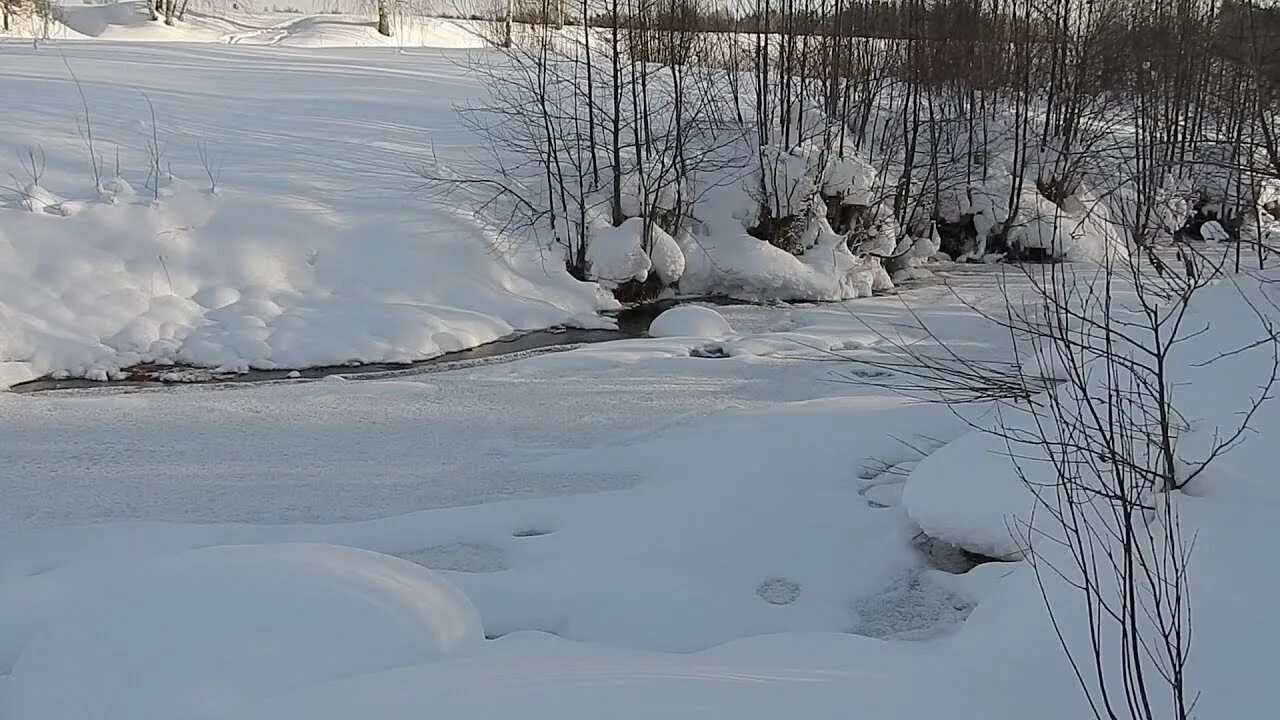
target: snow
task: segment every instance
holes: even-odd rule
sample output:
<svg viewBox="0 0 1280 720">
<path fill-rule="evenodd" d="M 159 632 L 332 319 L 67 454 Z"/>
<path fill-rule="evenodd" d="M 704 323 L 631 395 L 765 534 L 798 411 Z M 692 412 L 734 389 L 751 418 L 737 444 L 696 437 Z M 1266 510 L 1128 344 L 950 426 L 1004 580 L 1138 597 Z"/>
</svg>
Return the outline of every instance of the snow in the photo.
<svg viewBox="0 0 1280 720">
<path fill-rule="evenodd" d="M 1017 476 L 1009 472 L 1010 460 L 999 438 L 976 431 L 958 438 L 923 460 L 913 472 L 904 487 L 902 500 L 912 520 L 931 536 L 981 555 L 997 558 L 1015 558 L 1021 556 L 1025 548 L 1023 524 L 1031 518 L 1036 501 Z M 1028 427 L 1029 420 L 1016 411 L 1005 408 L 999 415 L 984 418 L 988 426 Z"/>
<path fill-rule="evenodd" d="M 19 192 L 19 205 L 27 211 L 36 213 L 45 212 L 52 214 L 62 214 L 59 208 L 63 201 L 35 182 L 26 184 Z"/>
<path fill-rule="evenodd" d="M 606 226 L 596 229 L 591 235 L 587 251 L 587 264 L 590 275 L 605 287 L 613 287 L 629 281 L 642 281 L 647 278 L 653 263 L 644 248 L 645 221 L 640 218 L 629 218 L 620 227 Z"/>
<path fill-rule="evenodd" d="M 827 192 L 841 195 L 846 203 L 861 206 L 872 206 L 876 201 L 873 190 L 876 183 L 876 171 L 866 160 L 851 151 L 848 155 L 831 161 L 825 177 L 824 188 Z"/>
<path fill-rule="evenodd" d="M 484 638 L 478 616 L 467 598 L 433 572 L 408 562 L 356 549 L 322 545 L 282 544 L 266 546 L 224 546 L 188 551 L 116 569 L 110 576 L 69 582 L 40 613 L 42 618 L 12 672 L 13 691 L 0 700 L 5 718 L 33 720 L 51 717 L 115 717 L 148 720 L 221 717 L 248 701 L 339 677 L 440 660 L 476 649 Z"/>
<path fill-rule="evenodd" d="M 974 427 L 1026 428 L 1029 418 L 1006 408 L 927 405 L 893 392 L 902 376 L 879 368 L 898 343 L 1004 363 L 1014 356 L 1001 314 L 1026 284 L 990 265 L 919 264 L 937 251 L 937 233 L 885 223 L 869 241 L 909 255 L 908 271 L 935 275 L 893 297 L 868 297 L 887 272 L 817 221 L 796 255 L 750 237 L 741 187 L 700 197 L 700 226 L 643 244 L 640 218 L 603 232 L 607 276 L 679 278 L 679 290 L 778 300 L 831 300 L 841 304 L 671 309 L 655 321 L 652 336 L 446 372 L 245 384 L 0 395 L 0 718 L 190 719 L 459 717 L 693 718 L 866 717 L 1076 720 L 1091 713 L 1058 642 L 1088 645 L 1086 617 L 1069 580 L 1034 571 L 1011 529 L 1031 521 L 1033 497 L 998 440 Z M 456 125 L 450 105 L 479 91 L 449 53 L 290 48 L 307 30 L 341 23 L 304 17 L 254 21 L 231 33 L 241 47 L 87 41 L 46 46 L 0 43 L 5 142 L 43 145 L 50 163 L 39 183 L 61 211 L 28 210 L 15 192 L 0 207 L 0 385 L 52 371 L 106 378 L 140 359 L 241 369 L 369 360 L 403 362 L 475 344 L 525 326 L 601 326 L 599 291 L 532 250 L 502 259 L 489 246 L 493 230 L 463 211 L 469 199 L 410 201 L 411 173 L 390 171 L 434 154 L 461 163 L 473 140 Z M 1169 495 L 1195 545 L 1189 572 L 1196 634 L 1189 669 L 1202 717 L 1274 717 L 1280 710 L 1270 689 L 1280 571 L 1269 552 L 1280 495 L 1271 481 L 1280 412 L 1272 403 L 1252 418 L 1251 432 L 1183 491 Z M 1202 368 L 1202 361 L 1255 340 L 1276 306 L 1276 283 L 1240 274 L 1204 290 L 1188 315 L 1187 333 L 1206 328 L 1171 361 L 1181 418 L 1177 459 L 1187 467 L 1238 421 L 1241 400 L 1262 393 L 1273 358 L 1262 345 Z M 1085 191 L 1039 218 L 1019 217 L 1023 241 L 1102 258 L 1120 246 Z M 122 177 L 95 188 L 75 118 L 84 112 L 61 55 L 81 78 L 103 148 L 121 145 Z M 119 83 L 144 68 L 173 168 L 156 190 L 145 169 L 150 116 Z M 1008 217 L 996 186 L 944 198 L 985 236 Z M 824 175 L 844 192 L 871 194 L 870 163 L 851 160 Z M 225 165 L 216 195 L 202 181 L 196 142 L 205 140 Z M 1003 560 L 971 568 L 943 542 Z M 195 30 L 129 29 L 148 41 Z M 101 31 L 126 33 L 128 16 Z"/>
<path fill-rule="evenodd" d="M 436 53 L 403 55 L 354 50 L 309 51 L 169 44 L 66 43 L 53 52 L 0 43 L 0 101 L 7 144 L 42 148 L 48 160 L 36 202 L 0 191 L 0 363 L 22 363 L 5 371 L 7 381 L 61 371 L 103 379 L 136 362 L 174 362 L 231 370 L 370 362 L 408 362 L 488 342 L 517 330 L 558 325 L 611 306 L 592 284 L 579 282 L 534 252 L 495 253 L 490 228 L 443 200 L 421 199 L 406 165 L 431 153 L 460 159 L 467 152 L 468 136 L 454 118 L 453 103 L 476 90 L 461 79 L 462 68 Z M 103 183 L 111 202 L 103 202 L 95 188 L 77 118 L 83 115 L 79 95 L 66 70 L 64 56 L 84 88 L 98 151 L 112 168 L 118 146 L 122 181 Z M 143 96 L 117 82 L 149 66 L 146 91 L 155 108 L 165 163 L 177 177 L 155 191 L 148 181 L 151 116 Z M 223 169 L 217 195 L 211 195 L 197 151 L 203 144 Z M 56 203 L 62 212 L 28 212 Z"/>
<path fill-rule="evenodd" d="M 47 24 L 35 18 L 20 18 L 11 34 L 20 37 L 59 40 L 100 40 L 138 42 L 212 43 L 307 48 L 334 48 L 357 47 L 474 49 L 487 46 L 492 29 L 487 22 L 429 17 L 411 13 L 396 13 L 391 38 L 378 34 L 372 9 L 355 2 L 320 3 L 308 14 L 259 10 L 228 11 L 225 3 L 194 0 L 184 18 L 167 25 L 163 19 L 152 21 L 145 3 L 138 0 L 120 2 L 88 3 L 68 3 L 62 6 L 58 17 Z M 336 8 L 342 12 L 335 14 L 325 14 Z M 285 5 L 309 4 L 301 1 Z M 241 3 L 243 9 L 251 3 Z"/>
<path fill-rule="evenodd" d="M 660 228 L 654 226 L 651 230 L 651 243 L 652 247 L 649 253 L 653 270 L 664 285 L 673 285 L 681 279 L 686 266 L 686 261 L 679 245 L 671 236 Z"/>
<path fill-rule="evenodd" d="M 1206 241 L 1212 243 L 1216 243 L 1229 240 L 1230 236 L 1217 220 L 1210 220 L 1202 225 L 1200 229 L 1201 237 Z"/>
<path fill-rule="evenodd" d="M 723 339 L 733 334 L 733 329 L 725 318 L 713 308 L 694 305 L 683 305 L 666 310 L 655 319 L 648 330 L 651 337 L 697 337 Z"/>
<path fill-rule="evenodd" d="M 1120 235 L 1118 224 L 1112 221 L 1107 205 L 1084 191 L 1056 205 L 1032 189 L 1024 189 L 1023 211 L 1009 232 L 1009 243 L 1021 248 L 1044 250 L 1048 256 L 1071 262 L 1085 262 L 1102 263 L 1109 257 L 1122 256 L 1126 251 L 1126 242 Z"/>
<path fill-rule="evenodd" d="M 750 301 L 799 300 L 836 301 L 871 295 L 878 261 L 855 257 L 841 237 L 827 230 L 815 238 L 814 246 L 803 255 L 797 256 L 746 234 L 739 223 L 731 221 L 725 225 L 709 228 L 709 235 L 697 236 L 686 233 L 678 237 L 686 262 L 680 285 L 681 291 L 697 295 L 721 295 Z"/>
<path fill-rule="evenodd" d="M 454 718 L 489 717 L 518 708 L 522 717 L 549 718 L 594 711 L 616 717 L 774 717 L 790 710 L 830 717 L 854 706 L 884 717 L 1029 717 L 1074 720 L 1087 712 L 1049 623 L 1034 573 L 1022 562 L 987 564 L 957 576 L 934 570 L 915 544 L 924 500 L 936 511 L 938 531 L 959 539 L 996 538 L 1021 497 L 1009 468 L 948 409 L 915 403 L 873 386 L 826 382 L 859 366 L 813 359 L 880 357 L 882 337 L 865 325 L 907 333 L 918 316 L 959 349 L 1003 355 L 1005 331 L 966 308 L 1000 301 L 987 268 L 950 276 L 954 286 L 910 289 L 910 310 L 897 298 L 864 299 L 845 307 L 724 308 L 741 335 L 721 343 L 732 352 L 714 361 L 689 356 L 701 340 L 668 338 L 615 342 L 493 367 L 394 381 L 332 381 L 135 393 L 91 392 L 2 398 L 9 463 L 3 475 L 8 526 L 48 528 L 0 539 L 0 668 L 13 668 L 0 696 L 26 713 L 64 714 L 23 669 L 39 666 L 45 634 L 84 644 L 80 628 L 142 588 L 205 587 L 201 578 L 256 606 L 268 596 L 199 558 L 231 546 L 322 543 L 409 558 L 432 567 L 474 605 L 490 640 L 421 660 L 379 662 L 397 641 L 362 644 L 345 660 L 372 664 L 323 673 L 322 651 L 289 665 L 321 672 L 270 686 L 230 668 L 201 676 L 232 679 L 238 704 L 215 716 L 228 720 L 277 717 L 420 717 L 423 706 Z M 1264 441 L 1234 450 L 1229 484 L 1214 483 L 1187 500 L 1185 519 L 1196 524 L 1197 683 L 1205 711 L 1236 717 L 1268 716 L 1264 662 L 1277 634 L 1265 600 L 1280 583 L 1264 555 L 1274 494 L 1251 468 L 1266 457 Z M 193 617 L 164 595 L 116 616 L 139 623 L 100 631 L 116 638 L 134 626 L 134 646 L 158 642 L 160 620 Z M 440 589 L 389 557 L 362 555 L 352 569 L 381 568 Z M 110 666 L 66 666 L 87 689 L 117 677 Z M 349 626 L 346 614 L 295 643 L 312 650 Z M 68 519 L 198 520 L 203 524 L 133 522 L 57 529 Z M 950 474 L 953 488 L 936 498 L 919 484 L 935 469 Z M 120 700 L 157 713 L 168 695 L 120 693 Z M 289 559 L 271 575 L 310 577 Z M 484 494 L 466 500 L 447 489 L 450 481 Z M 59 514 L 37 509 L 53 496 L 66 506 Z M 170 659 L 171 672 L 201 665 Z"/>
</svg>

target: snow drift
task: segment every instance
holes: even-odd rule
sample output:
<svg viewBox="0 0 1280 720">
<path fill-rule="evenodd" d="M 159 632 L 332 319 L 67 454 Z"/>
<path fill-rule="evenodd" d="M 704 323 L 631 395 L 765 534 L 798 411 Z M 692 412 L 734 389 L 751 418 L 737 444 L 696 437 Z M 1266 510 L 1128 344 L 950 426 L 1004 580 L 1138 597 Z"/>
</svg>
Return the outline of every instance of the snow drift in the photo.
<svg viewBox="0 0 1280 720">
<path fill-rule="evenodd" d="M 349 675 L 438 660 L 477 648 L 484 638 L 476 611 L 462 594 L 432 572 L 408 562 L 362 550 L 322 545 L 283 544 L 268 546 L 224 546 L 184 552 L 121 569 L 107 579 L 76 584 L 45 610 L 47 618 L 29 641 L 12 672 L 14 690 L 0 698 L 0 715 L 13 720 L 46 720 L 51 717 L 150 720 L 221 717 L 247 701 Z"/>
</svg>

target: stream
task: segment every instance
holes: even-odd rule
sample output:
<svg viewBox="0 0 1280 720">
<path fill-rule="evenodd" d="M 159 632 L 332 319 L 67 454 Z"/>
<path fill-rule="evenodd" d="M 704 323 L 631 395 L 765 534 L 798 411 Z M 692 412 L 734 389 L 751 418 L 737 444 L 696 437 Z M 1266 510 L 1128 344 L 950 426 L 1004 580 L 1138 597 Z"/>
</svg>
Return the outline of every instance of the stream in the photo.
<svg viewBox="0 0 1280 720">
<path fill-rule="evenodd" d="M 736 307 L 745 303 L 724 298 L 681 298 L 659 301 L 606 314 L 616 320 L 617 329 L 588 329 L 561 327 L 516 332 L 473 348 L 447 353 L 412 363 L 369 363 L 323 366 L 295 369 L 251 370 L 247 372 L 220 372 L 206 368 L 152 364 L 140 365 L 124 369 L 126 378 L 106 381 L 89 380 L 84 378 L 53 378 L 48 376 L 11 386 L 10 392 L 29 393 L 62 390 L 107 388 L 155 388 L 194 384 L 278 382 L 341 375 L 349 379 L 370 379 L 433 373 L 512 361 L 546 353 L 567 351 L 589 344 L 645 337 L 652 321 L 665 310 L 680 305 L 694 303 Z"/>
</svg>

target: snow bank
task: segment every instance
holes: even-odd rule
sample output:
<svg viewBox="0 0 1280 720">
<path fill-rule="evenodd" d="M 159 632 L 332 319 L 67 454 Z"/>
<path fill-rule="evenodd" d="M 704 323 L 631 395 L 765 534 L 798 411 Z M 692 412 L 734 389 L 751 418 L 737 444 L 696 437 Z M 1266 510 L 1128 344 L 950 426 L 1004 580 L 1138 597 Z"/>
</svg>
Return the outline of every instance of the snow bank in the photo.
<svg viewBox="0 0 1280 720">
<path fill-rule="evenodd" d="M 708 307 L 693 305 L 684 305 L 664 311 L 651 324 L 648 332 L 651 337 L 700 337 L 721 339 L 733 335 L 733 329 L 725 318 L 717 311 Z"/>
<path fill-rule="evenodd" d="M 185 552 L 125 568 L 101 581 L 76 585 L 47 612 L 12 671 L 12 689 L 0 699 L 0 715 L 13 720 L 47 720 L 54 717 L 111 720 L 161 720 L 220 717 L 248 701 L 347 676 L 438 660 L 478 648 L 484 637 L 476 611 L 462 594 L 431 571 L 404 561 L 361 550 L 331 546 L 286 544 L 269 546 L 223 546 Z"/>
<path fill-rule="evenodd" d="M 911 473 L 903 491 L 903 504 L 912 520 L 930 536 L 980 555 L 996 558 L 1019 558 L 1024 550 L 1025 523 L 1030 519 L 1036 501 L 1014 471 L 1007 452 L 999 438 L 975 430 L 949 443 L 923 460 Z M 1026 430 L 1034 427 L 1019 411 L 1006 409 L 998 415 L 992 412 L 979 423 Z"/>
<path fill-rule="evenodd" d="M 317 48 L 324 47 L 418 47 L 468 49 L 487 47 L 491 44 L 486 38 L 492 36 L 482 21 L 453 20 L 409 15 L 398 16 L 394 19 L 393 35 L 389 37 L 378 34 L 375 21 L 364 15 L 319 15 L 286 20 L 257 34 L 232 36 L 237 44 L 266 44 L 282 47 Z"/>
<path fill-rule="evenodd" d="M 465 153 L 467 134 L 454 120 L 457 68 L 447 58 L 380 55 L 338 50 L 285 60 L 256 57 L 267 50 L 236 50 L 248 63 L 273 63 L 271 72 L 244 73 L 216 47 L 154 44 L 67 44 L 57 53 L 33 53 L 29 46 L 0 45 L 0 64 L 14 71 L 0 76 L 0 96 L 25 98 L 23 103 L 6 105 L 0 128 L 13 143 L 44 148 L 49 164 L 40 183 L 21 195 L 0 196 L 0 363 L 24 363 L 23 374 L 63 373 L 102 379 L 138 362 L 180 363 L 231 370 L 418 360 L 492 341 L 517 329 L 548 327 L 590 315 L 614 304 L 533 252 L 495 253 L 490 230 L 449 203 L 414 201 L 404 163 L 429 152 L 422 123 L 434 124 L 433 145 L 442 156 Z M 75 117 L 83 113 L 78 93 L 66 78 L 63 56 L 75 69 L 91 109 L 99 153 L 119 146 L 121 176 L 95 189 Z M 179 178 L 162 177 L 158 193 L 146 172 L 151 115 L 142 97 L 117 85 L 140 65 L 156 69 L 146 77 L 169 167 Z M 198 153 L 201 147 L 222 172 L 216 194 L 210 192 Z M 281 98 L 282 83 L 297 91 Z"/>
<path fill-rule="evenodd" d="M 62 23 L 72 31 L 87 37 L 123 40 L 180 39 L 209 39 L 198 33 L 182 33 L 178 27 L 168 26 L 161 21 L 152 21 L 144 2 L 119 2 L 100 5 L 88 5 L 69 7 L 62 12 Z"/>
<path fill-rule="evenodd" d="M 687 264 L 681 248 L 669 234 L 655 224 L 646 227 L 644 218 L 630 217 L 617 227 L 603 224 L 591 230 L 587 250 L 587 269 L 589 277 L 607 288 L 613 288 L 630 281 L 643 282 L 653 274 L 665 287 L 679 282 Z"/>
</svg>

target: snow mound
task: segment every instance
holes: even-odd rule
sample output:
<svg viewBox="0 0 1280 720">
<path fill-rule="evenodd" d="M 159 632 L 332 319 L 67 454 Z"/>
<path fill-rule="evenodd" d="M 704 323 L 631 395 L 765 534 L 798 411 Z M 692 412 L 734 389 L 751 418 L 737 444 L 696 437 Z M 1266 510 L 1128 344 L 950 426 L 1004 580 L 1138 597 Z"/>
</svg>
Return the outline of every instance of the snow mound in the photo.
<svg viewBox="0 0 1280 720">
<path fill-rule="evenodd" d="M 751 301 L 837 301 L 871 295 L 878 262 L 854 256 L 841 237 L 833 233 L 826 233 L 813 248 L 802 256 L 797 256 L 748 235 L 739 228 L 729 231 L 696 238 L 685 232 L 679 237 L 687 263 L 679 285 L 682 292 L 703 295 L 721 295 Z"/>
<path fill-rule="evenodd" d="M 153 23 L 144 3 L 130 2 L 68 8 L 64 13 L 64 24 L 73 31 L 89 37 L 106 37 L 118 35 L 122 32 L 145 33 L 147 29 L 156 27 L 164 28 L 163 23 Z"/>
<path fill-rule="evenodd" d="M 652 248 L 649 253 L 653 269 L 664 285 L 671 285 L 677 282 L 684 273 L 686 262 L 680 247 L 673 237 L 656 226 L 651 229 L 652 241 Z"/>
<path fill-rule="evenodd" d="M 1203 224 L 1200 230 L 1202 238 L 1206 241 L 1212 243 L 1216 243 L 1230 240 L 1230 236 L 1223 227 L 1217 220 L 1211 220 Z"/>
<path fill-rule="evenodd" d="M 652 262 L 643 245 L 644 220 L 632 217 L 617 227 L 607 226 L 593 230 L 587 253 L 587 259 L 590 275 L 603 286 L 613 287 L 629 281 L 644 281 L 652 268 Z"/>
<path fill-rule="evenodd" d="M 733 329 L 725 318 L 714 309 L 695 305 L 686 305 L 670 309 L 662 313 L 654 320 L 649 329 L 649 335 L 653 337 L 689 337 L 724 338 L 733 334 Z"/>
<path fill-rule="evenodd" d="M 19 197 L 19 203 L 22 208 L 30 212 L 50 212 L 54 214 L 61 214 L 55 211 L 64 201 L 36 183 L 30 183 L 23 188 Z"/>
<path fill-rule="evenodd" d="M 118 41 L 171 42 L 219 42 L 224 33 L 237 26 L 229 21 L 192 12 L 184 14 L 184 20 L 174 19 L 172 26 L 160 19 L 152 20 L 147 3 L 139 0 L 96 4 L 74 5 L 63 7 L 60 14 L 61 26 L 55 37 L 86 38 Z"/>
<path fill-rule="evenodd" d="M 1029 189 L 1024 194 L 1023 201 L 1027 209 L 1026 214 L 1009 232 L 1009 243 L 1024 250 L 1040 250 L 1049 258 L 1071 262 L 1085 262 L 1102 263 L 1109 257 L 1122 257 L 1127 251 L 1126 241 L 1120 237 L 1107 205 L 1085 191 L 1058 204 L 1051 202 L 1042 195 Z"/>
<path fill-rule="evenodd" d="M 185 552 L 140 564 L 90 587 L 78 587 L 53 611 L 18 658 L 0 714 L 8 720 L 76 718 L 107 720 L 164 720 L 214 717 L 261 698 L 343 677 L 438 660 L 481 645 L 483 634 L 477 612 L 464 595 L 432 572 L 402 560 L 363 550 L 327 545 L 220 546 Z"/>
<path fill-rule="evenodd" d="M 911 472 L 903 490 L 902 501 L 911 519 L 930 536 L 977 554 L 997 558 L 1020 557 L 1023 547 L 1019 537 L 1036 501 L 1012 468 L 1010 460 L 997 437 L 974 430 L 928 456 Z"/>
<path fill-rule="evenodd" d="M 405 16 L 397 18 L 392 37 L 381 36 L 376 29 L 376 22 L 363 16 L 335 15 L 322 15 L 302 18 L 283 27 L 269 28 L 260 35 L 244 38 L 239 42 L 256 43 L 261 37 L 268 44 L 279 46 L 315 48 L 322 47 L 423 47 L 461 49 L 473 49 L 487 46 L 482 29 L 471 23 L 429 17 Z"/>
</svg>

